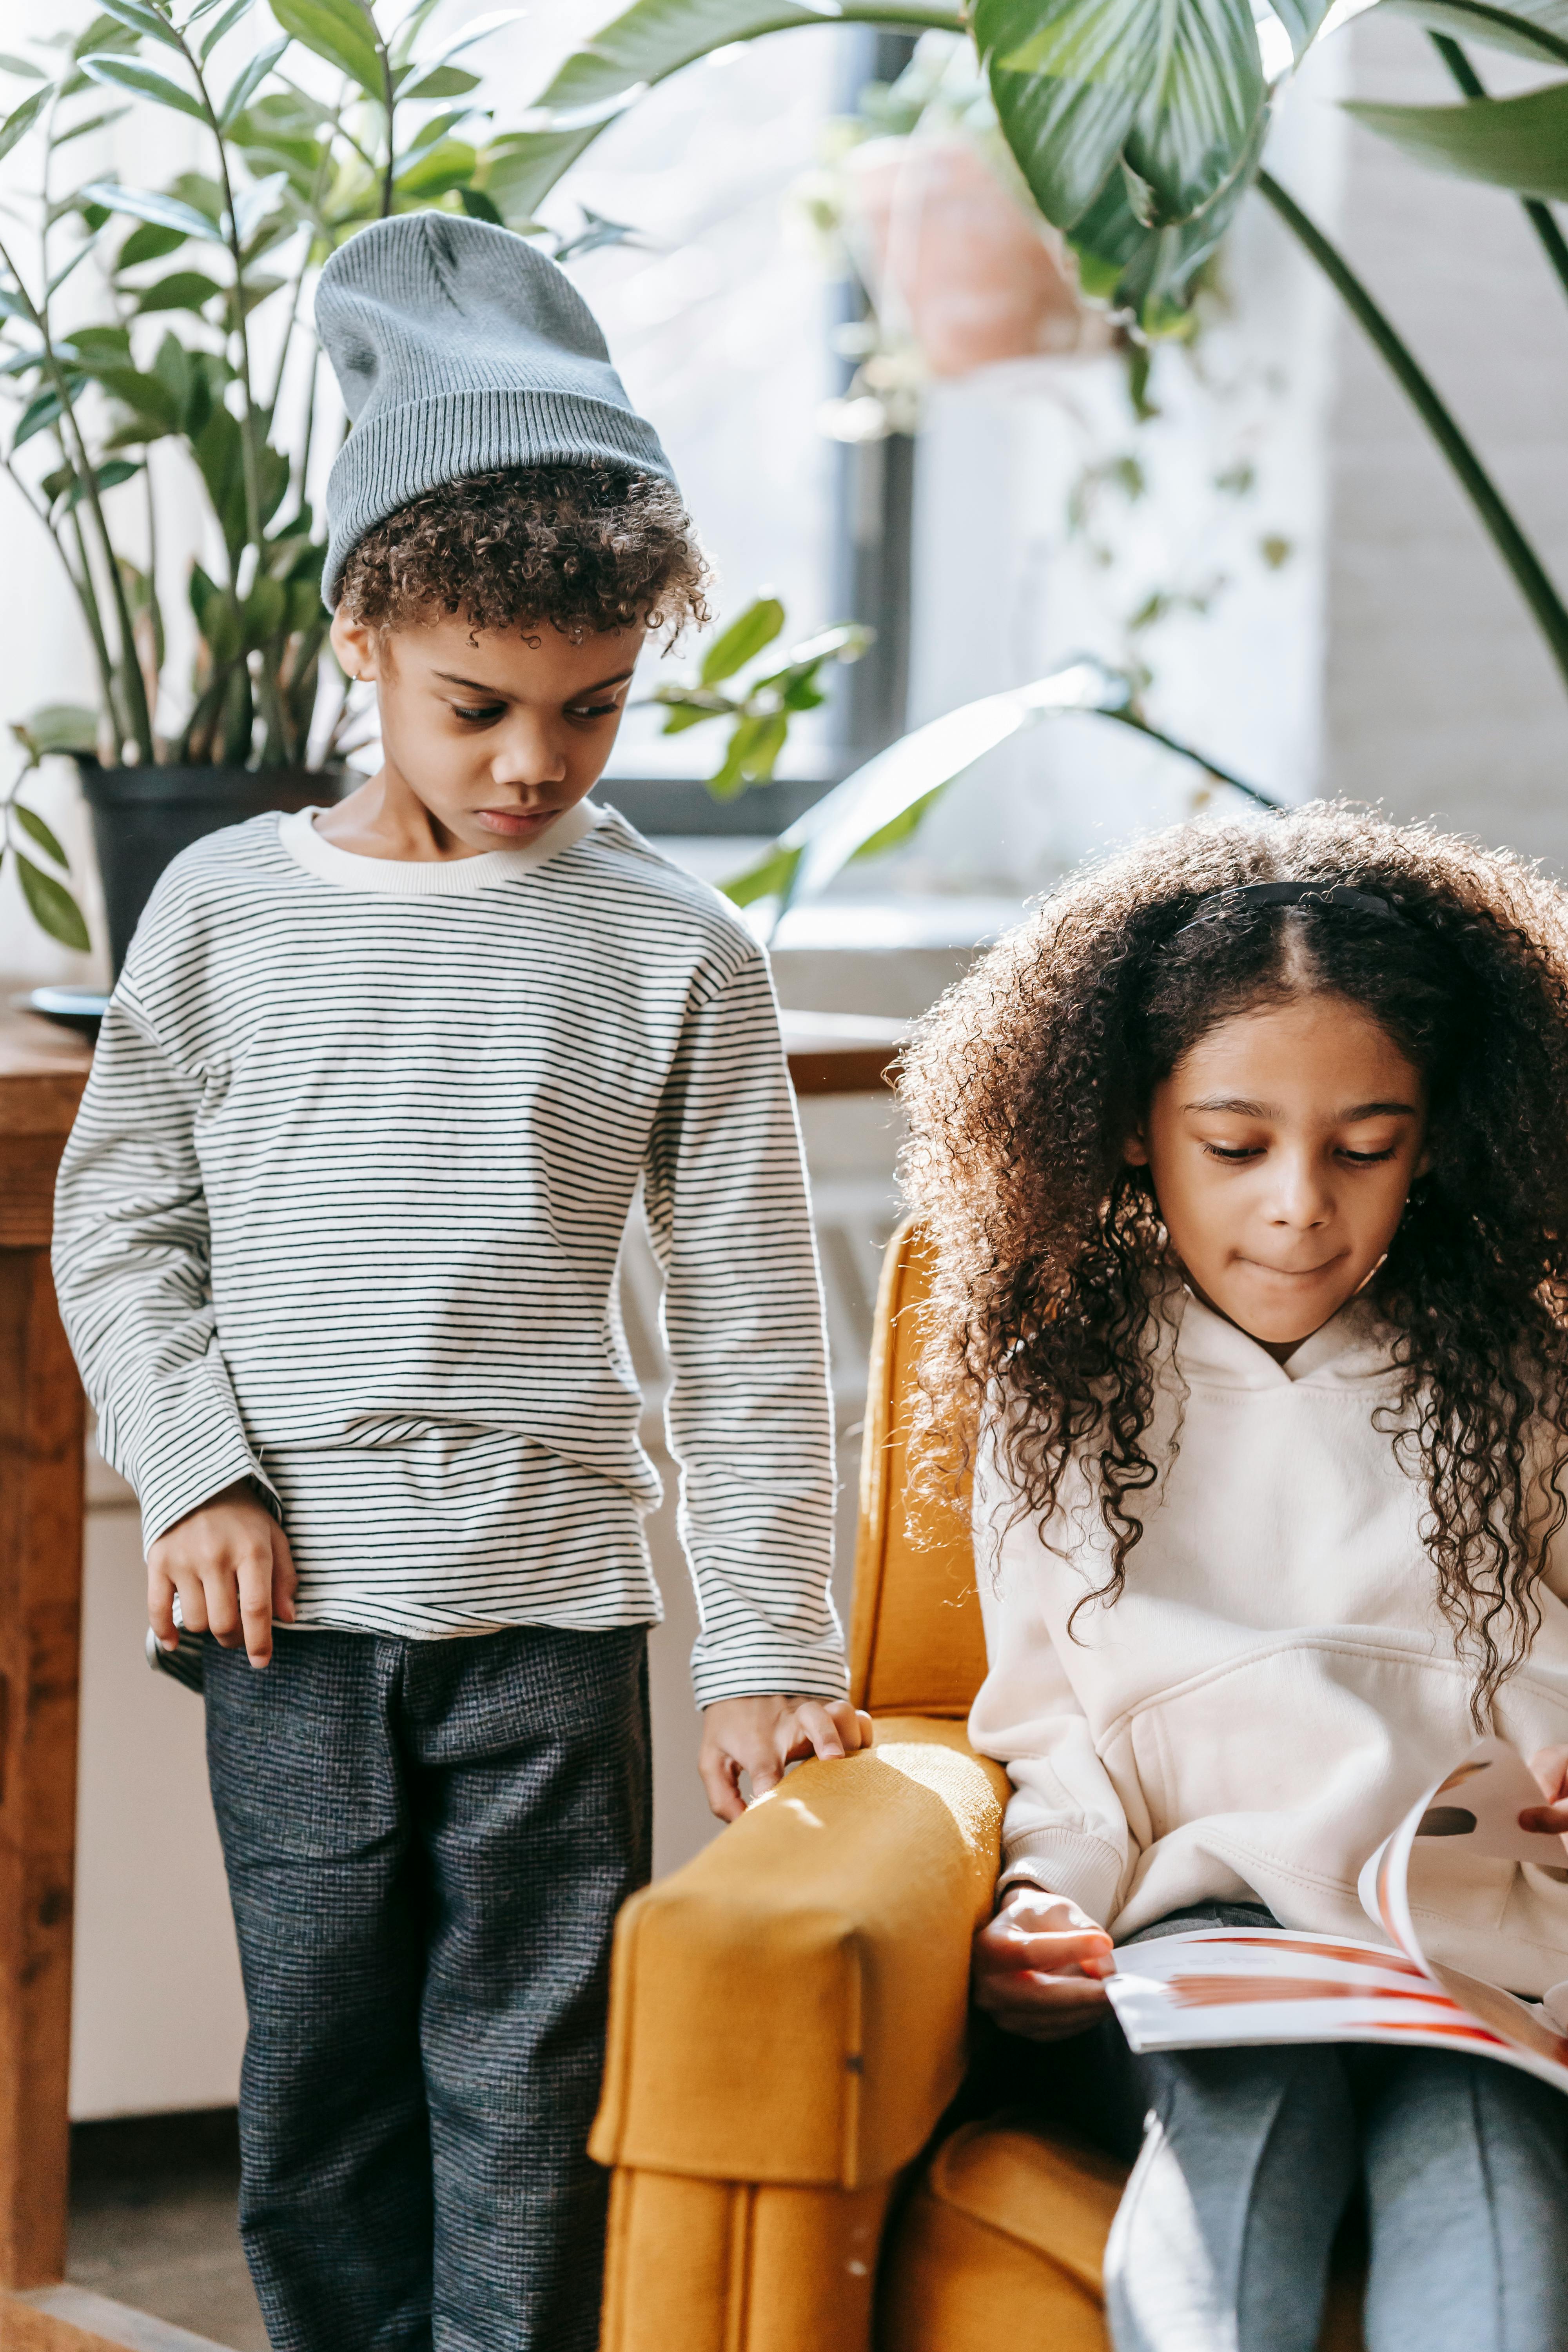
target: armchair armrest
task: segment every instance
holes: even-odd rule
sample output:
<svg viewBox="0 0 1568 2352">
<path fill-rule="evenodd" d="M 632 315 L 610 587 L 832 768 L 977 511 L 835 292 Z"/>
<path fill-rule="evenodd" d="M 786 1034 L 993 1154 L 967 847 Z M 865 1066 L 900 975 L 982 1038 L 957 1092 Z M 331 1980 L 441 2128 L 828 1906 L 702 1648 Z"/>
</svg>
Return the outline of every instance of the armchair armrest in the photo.
<svg viewBox="0 0 1568 2352">
<path fill-rule="evenodd" d="M 616 1937 L 606 2084 L 590 2147 L 600 2163 L 713 2180 L 856 2189 L 886 2179 L 917 2155 L 963 2078 L 971 1935 L 991 1908 L 1007 1783 L 1000 1768 L 973 1753 L 959 1726 L 921 1717 L 879 1720 L 874 1748 L 848 1760 L 804 1765 L 679 1873 L 636 1895 L 623 1909 Z"/>
</svg>

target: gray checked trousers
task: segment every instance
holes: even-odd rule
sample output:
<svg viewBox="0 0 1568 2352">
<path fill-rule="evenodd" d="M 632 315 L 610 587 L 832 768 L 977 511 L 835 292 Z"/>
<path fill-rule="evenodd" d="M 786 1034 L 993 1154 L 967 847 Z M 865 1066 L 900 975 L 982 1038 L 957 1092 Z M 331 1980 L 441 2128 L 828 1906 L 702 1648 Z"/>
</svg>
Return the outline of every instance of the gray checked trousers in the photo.
<svg viewBox="0 0 1568 2352">
<path fill-rule="evenodd" d="M 649 1874 L 650 1815 L 646 1628 L 588 1633 L 531 1626 L 476 1638 L 416 1642 L 357 1633 L 281 1631 L 266 1670 L 208 1640 L 205 1663 L 209 1770 L 238 1937 L 250 2023 L 241 2085 L 241 2234 L 274 2352 L 591 2352 L 597 2339 L 606 2184 L 585 2153 L 602 2065 L 610 1932 L 617 1906 Z"/>
</svg>

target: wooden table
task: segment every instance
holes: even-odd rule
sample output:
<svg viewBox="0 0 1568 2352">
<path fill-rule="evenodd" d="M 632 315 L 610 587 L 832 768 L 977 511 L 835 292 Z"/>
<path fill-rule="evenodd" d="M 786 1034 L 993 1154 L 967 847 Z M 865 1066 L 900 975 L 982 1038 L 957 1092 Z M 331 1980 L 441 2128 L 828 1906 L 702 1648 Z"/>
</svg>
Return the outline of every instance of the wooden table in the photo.
<svg viewBox="0 0 1568 2352">
<path fill-rule="evenodd" d="M 84 1401 L 57 1309 L 48 1261 L 55 1175 L 92 1059 L 86 1041 L 35 1017 L 0 1008 L 0 2352 L 179 2352 L 198 2338 L 63 2284 L 69 2206 L 68 2076 L 83 1519 Z M 844 1015 L 787 1013 L 784 1018 L 789 1069 L 797 1092 L 807 1096 L 876 1091 L 889 1078 L 904 1024 Z"/>
<path fill-rule="evenodd" d="M 798 1097 L 871 1093 L 890 1083 L 896 1068 L 899 1051 L 910 1024 L 907 1020 L 784 1009 L 780 1015 L 791 1078 Z"/>
</svg>

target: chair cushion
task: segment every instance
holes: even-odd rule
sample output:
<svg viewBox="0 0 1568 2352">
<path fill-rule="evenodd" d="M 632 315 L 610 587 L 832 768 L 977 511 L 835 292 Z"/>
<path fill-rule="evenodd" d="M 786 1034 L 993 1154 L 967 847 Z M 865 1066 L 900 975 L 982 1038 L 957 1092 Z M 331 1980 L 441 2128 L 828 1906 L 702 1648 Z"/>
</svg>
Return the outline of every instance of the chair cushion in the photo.
<svg viewBox="0 0 1568 2352">
<path fill-rule="evenodd" d="M 621 1909 L 615 1939 L 609 2043 L 601 2106 L 589 2146 L 599 2162 L 697 2178 L 784 2185 L 858 2188 L 888 2179 L 917 2159 L 963 2079 L 972 1935 L 991 1912 L 1007 1780 L 998 1766 L 971 1752 L 961 1729 L 950 1722 L 879 1719 L 875 1748 L 847 1759 L 806 1762 L 676 1874 L 636 1895 Z"/>
<path fill-rule="evenodd" d="M 1102 2252 L 1126 2177 L 1125 2168 L 1080 2145 L 1005 2122 L 965 2125 L 941 2145 L 900 2218 L 889 2252 L 882 2286 L 878 2352 L 991 2352 L 1006 2341 L 1051 2347 L 1051 2352 L 1110 2352 L 1102 2309 Z M 1321 2352 L 1360 2352 L 1360 2279 L 1335 2273 Z"/>
</svg>

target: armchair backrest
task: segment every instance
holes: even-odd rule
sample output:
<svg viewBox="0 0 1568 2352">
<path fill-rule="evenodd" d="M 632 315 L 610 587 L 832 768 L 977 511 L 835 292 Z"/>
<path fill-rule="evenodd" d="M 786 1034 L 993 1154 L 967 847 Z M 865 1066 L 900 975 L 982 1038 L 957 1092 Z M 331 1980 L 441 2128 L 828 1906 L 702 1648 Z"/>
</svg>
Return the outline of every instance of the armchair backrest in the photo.
<svg viewBox="0 0 1568 2352">
<path fill-rule="evenodd" d="M 968 1528 L 958 1517 L 910 1492 L 909 1446 L 921 1322 L 933 1271 L 932 1255 L 918 1223 L 910 1219 L 894 1234 L 885 1256 L 874 1330 L 863 1447 L 851 1639 L 851 1676 L 855 1702 L 873 1713 L 964 1718 L 985 1671 L 984 1642 Z"/>
</svg>

